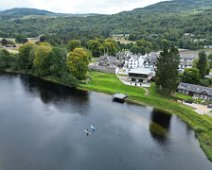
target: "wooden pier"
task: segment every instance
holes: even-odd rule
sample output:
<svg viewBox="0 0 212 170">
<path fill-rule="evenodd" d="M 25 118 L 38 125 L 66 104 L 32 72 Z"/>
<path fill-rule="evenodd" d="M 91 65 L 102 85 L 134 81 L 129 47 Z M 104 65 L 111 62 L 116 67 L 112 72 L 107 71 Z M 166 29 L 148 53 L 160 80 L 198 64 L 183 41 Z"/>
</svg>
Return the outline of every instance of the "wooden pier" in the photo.
<svg viewBox="0 0 212 170">
<path fill-rule="evenodd" d="M 117 93 L 113 95 L 113 101 L 115 101 L 119 102 L 124 103 L 127 97 L 128 97 L 127 94 L 126 94 Z"/>
</svg>

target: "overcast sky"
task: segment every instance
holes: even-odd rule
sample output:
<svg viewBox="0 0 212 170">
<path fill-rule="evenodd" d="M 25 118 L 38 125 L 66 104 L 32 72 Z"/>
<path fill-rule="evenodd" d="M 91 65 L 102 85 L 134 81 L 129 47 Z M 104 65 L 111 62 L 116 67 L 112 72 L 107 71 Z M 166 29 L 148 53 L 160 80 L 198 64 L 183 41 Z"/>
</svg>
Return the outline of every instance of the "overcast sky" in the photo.
<svg viewBox="0 0 212 170">
<path fill-rule="evenodd" d="M 142 7 L 162 1 L 166 1 L 164 0 L 0 0 L 0 10 L 11 9 L 9 8 L 20 7 L 28 7 L 33 8 L 44 9 L 49 10 L 54 12 L 71 13 L 94 13 L 111 14 L 126 10 L 133 10 L 131 9 Z"/>
</svg>

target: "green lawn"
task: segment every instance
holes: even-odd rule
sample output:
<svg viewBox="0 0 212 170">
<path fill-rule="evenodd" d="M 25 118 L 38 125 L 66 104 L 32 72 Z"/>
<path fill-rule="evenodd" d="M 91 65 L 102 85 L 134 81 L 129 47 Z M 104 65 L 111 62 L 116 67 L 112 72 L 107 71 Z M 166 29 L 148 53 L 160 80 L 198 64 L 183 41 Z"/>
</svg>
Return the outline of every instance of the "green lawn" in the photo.
<svg viewBox="0 0 212 170">
<path fill-rule="evenodd" d="M 108 93 L 112 94 L 118 92 L 123 93 L 127 93 L 127 95 L 131 96 L 144 95 L 145 91 L 144 89 L 136 87 L 132 87 L 122 84 L 114 74 L 108 74 L 97 72 L 91 72 L 90 74 L 91 80 L 88 85 L 83 85 L 82 83 L 81 87 L 84 88 L 91 90 L 93 90 L 101 92 Z"/>
<path fill-rule="evenodd" d="M 192 99 L 192 97 L 184 94 L 178 93 L 177 92 L 176 97 L 179 98 L 181 100 L 185 100 Z"/>
<path fill-rule="evenodd" d="M 145 93 L 144 89 L 137 87 L 127 86 L 122 84 L 116 76 L 117 75 L 95 72 L 90 72 L 91 79 L 88 84 L 81 84 L 80 87 L 82 89 L 92 90 L 112 94 L 116 92 L 125 93 L 129 94 L 128 100 L 135 102 L 152 106 L 177 115 L 180 118 L 186 122 L 194 131 L 200 142 L 200 145 L 206 154 L 208 159 L 212 161 L 212 118 L 208 116 L 204 115 L 200 115 L 196 113 L 190 108 L 184 105 L 178 103 L 175 101 L 179 98 L 185 98 L 185 96 L 179 96 L 179 95 L 172 97 L 159 94 L 154 83 L 149 89 L 148 87 L 149 93 L 148 97 L 144 95 Z"/>
</svg>

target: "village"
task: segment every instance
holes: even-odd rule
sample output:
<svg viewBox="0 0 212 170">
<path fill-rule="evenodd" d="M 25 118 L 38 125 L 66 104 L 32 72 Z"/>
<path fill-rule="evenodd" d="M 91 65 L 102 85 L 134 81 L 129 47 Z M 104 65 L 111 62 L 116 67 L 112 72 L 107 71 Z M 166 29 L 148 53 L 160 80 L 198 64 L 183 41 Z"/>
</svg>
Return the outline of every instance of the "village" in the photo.
<svg viewBox="0 0 212 170">
<path fill-rule="evenodd" d="M 157 58 L 158 58 L 161 52 L 150 52 L 149 54 L 143 55 L 138 54 L 134 54 L 129 51 L 121 51 L 114 56 L 110 56 L 106 54 L 102 56 L 96 61 L 89 64 L 89 69 L 95 71 L 115 74 L 122 83 L 129 86 L 135 86 L 147 89 L 151 86 L 151 82 L 154 81 Z M 212 116 L 211 111 L 212 113 L 212 103 L 211 105 L 212 97 L 212 88 L 202 86 L 198 85 L 180 82 L 178 86 L 176 92 L 186 96 L 191 96 L 191 100 L 183 100 L 185 101 L 178 100 L 179 103 L 182 103 L 193 108 L 197 113 L 202 114 L 207 114 Z M 179 50 L 180 58 L 179 73 L 183 73 L 186 68 L 192 68 L 193 66 L 194 60 L 198 58 L 198 52 L 196 51 L 189 52 L 186 50 Z M 210 72 L 207 78 L 212 78 L 212 73 Z M 197 102 L 192 102 L 192 100 L 195 101 Z"/>
</svg>

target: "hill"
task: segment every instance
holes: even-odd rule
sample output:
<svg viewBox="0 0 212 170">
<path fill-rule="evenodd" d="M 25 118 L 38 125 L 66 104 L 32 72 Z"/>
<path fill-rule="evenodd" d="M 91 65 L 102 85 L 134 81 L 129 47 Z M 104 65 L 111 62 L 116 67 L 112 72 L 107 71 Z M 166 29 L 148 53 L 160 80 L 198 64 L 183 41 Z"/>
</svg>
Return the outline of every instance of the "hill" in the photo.
<svg viewBox="0 0 212 170">
<path fill-rule="evenodd" d="M 106 38 L 111 36 L 114 34 L 122 34 L 129 33 L 129 39 L 134 41 L 136 40 L 145 39 L 151 42 L 156 50 L 161 43 L 161 40 L 166 39 L 171 43 L 183 48 L 188 48 L 195 49 L 200 46 L 212 44 L 212 0 L 176 0 L 171 1 L 161 2 L 144 8 L 140 8 L 130 11 L 126 11 L 111 15 L 99 15 L 83 17 L 64 17 L 65 14 L 52 18 L 52 17 L 47 18 L 43 17 L 37 18 L 33 18 L 29 17 L 24 19 L 7 17 L 0 18 L 0 37 L 14 37 L 18 34 L 24 34 L 29 37 L 35 37 L 44 34 L 48 35 L 51 43 L 58 44 L 66 43 L 70 39 L 80 39 L 84 42 L 90 39 L 98 37 L 99 38 Z M 42 10 L 42 16 L 50 16 L 57 15 Z"/>
<path fill-rule="evenodd" d="M 154 4 L 144 8 L 145 11 L 154 12 L 167 12 L 172 13 L 187 12 L 195 10 L 202 10 L 211 9 L 212 7 L 212 1 L 210 0 L 171 0 L 173 1 L 168 1 L 160 2 L 156 4 Z"/>
<path fill-rule="evenodd" d="M 17 16 L 15 17 L 19 16 L 34 15 L 51 15 L 55 13 L 46 10 L 42 10 L 30 8 L 12 8 L 14 9 L 10 9 L 3 11 L 1 11 L 0 14 L 2 16 Z"/>
<path fill-rule="evenodd" d="M 92 14 L 75 14 L 61 13 L 57 13 L 45 10 L 30 8 L 12 8 L 14 9 L 3 10 L 5 11 L 0 11 L 0 15 L 1 17 L 12 18 L 17 18 L 29 16 L 53 16 L 70 17 L 84 17 L 97 15 L 99 14 L 90 13 Z"/>
</svg>

